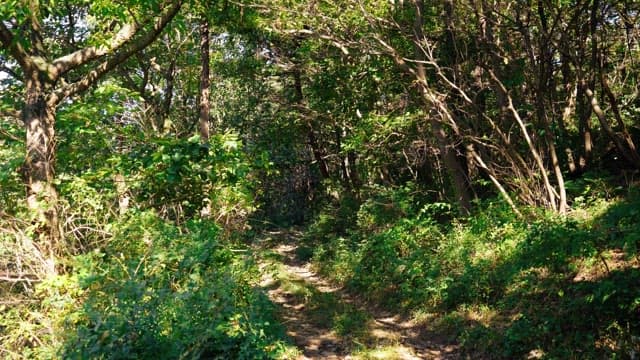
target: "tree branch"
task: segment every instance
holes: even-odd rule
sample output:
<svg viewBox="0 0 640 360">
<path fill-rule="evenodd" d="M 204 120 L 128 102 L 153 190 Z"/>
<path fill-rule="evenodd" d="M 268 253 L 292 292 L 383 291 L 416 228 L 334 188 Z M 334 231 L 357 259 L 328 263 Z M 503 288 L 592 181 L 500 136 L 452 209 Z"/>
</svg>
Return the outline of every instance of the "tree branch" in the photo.
<svg viewBox="0 0 640 360">
<path fill-rule="evenodd" d="M 13 110 L 15 109 L 0 108 L 0 118 L 9 118 L 14 119 L 16 123 L 20 123 L 20 118 L 21 120 L 22 115 L 21 111 Z"/>
<path fill-rule="evenodd" d="M 94 84 L 103 76 L 137 52 L 143 49 L 156 39 L 169 22 L 174 18 L 182 6 L 183 0 L 176 0 L 172 2 L 171 6 L 166 8 L 153 24 L 154 27 L 134 41 L 115 41 L 119 44 L 115 53 L 77 81 L 69 84 L 55 91 L 49 98 L 47 102 L 51 105 L 56 105 L 65 98 L 77 94 L 86 90 Z M 58 59 L 63 69 L 67 66 L 76 67 L 89 61 L 98 58 L 90 53 L 82 53 L 77 55 L 77 61 L 85 61 L 77 65 L 73 65 L 77 62 L 70 58 L 65 61 Z M 130 34 L 123 34 L 123 39 Z M 136 28 L 133 24 L 130 28 Z M 131 38 L 136 35 L 134 34 L 129 37 Z"/>
<path fill-rule="evenodd" d="M 35 277 L 18 277 L 4 276 L 0 276 L 0 281 L 8 282 L 13 283 L 22 282 L 26 282 L 30 284 L 36 282 L 41 282 L 42 280 Z"/>
<path fill-rule="evenodd" d="M 52 65 L 55 72 L 55 76 L 57 77 L 66 73 L 93 60 L 114 52 L 129 42 L 135 35 L 139 29 L 136 23 L 125 24 L 115 36 L 111 40 L 107 46 L 91 47 L 84 48 L 67 55 L 60 57 L 53 61 Z"/>
<path fill-rule="evenodd" d="M 5 25 L 3 21 L 0 21 L 0 42 L 4 48 L 8 50 L 12 57 L 19 63 L 21 67 L 26 68 L 31 64 L 29 57 L 29 55 L 19 42 L 16 40 L 11 32 Z"/>
</svg>

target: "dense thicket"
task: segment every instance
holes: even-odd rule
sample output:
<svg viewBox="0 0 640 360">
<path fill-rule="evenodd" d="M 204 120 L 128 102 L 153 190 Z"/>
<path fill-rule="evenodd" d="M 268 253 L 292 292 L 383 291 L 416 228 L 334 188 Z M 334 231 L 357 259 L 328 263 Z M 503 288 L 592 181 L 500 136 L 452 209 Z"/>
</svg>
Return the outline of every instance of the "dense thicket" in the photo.
<svg viewBox="0 0 640 360">
<path fill-rule="evenodd" d="M 472 355 L 514 358 L 539 350 L 551 357 L 633 356 L 639 350 L 640 310 L 636 176 L 640 169 L 639 140 L 640 5 L 633 1 L 573 0 L 569 1 L 411 0 L 304 1 L 256 0 L 228 1 L 23 1 L 4 1 L 0 6 L 0 347 L 2 357 L 168 357 L 279 357 L 289 353 L 269 304 L 257 286 L 259 277 L 247 238 L 266 227 L 309 224 L 305 240 L 317 268 L 374 302 L 385 299 L 405 310 L 438 314 L 438 323 Z M 486 321 L 470 321 L 478 312 Z"/>
</svg>

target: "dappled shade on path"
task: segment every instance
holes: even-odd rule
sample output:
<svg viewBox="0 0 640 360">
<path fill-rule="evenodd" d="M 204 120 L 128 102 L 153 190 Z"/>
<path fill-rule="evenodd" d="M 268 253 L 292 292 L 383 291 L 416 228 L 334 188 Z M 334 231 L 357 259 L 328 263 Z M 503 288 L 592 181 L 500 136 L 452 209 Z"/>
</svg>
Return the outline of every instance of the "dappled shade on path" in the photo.
<svg viewBox="0 0 640 360">
<path fill-rule="evenodd" d="M 365 303 L 355 295 L 333 285 L 316 274 L 311 268 L 311 264 L 302 260 L 297 243 L 301 234 L 294 230 L 281 230 L 268 233 L 259 241 L 258 246 L 262 248 L 263 258 L 260 263 L 264 274 L 261 286 L 266 289 L 270 299 L 281 308 L 280 317 L 289 335 L 303 352 L 299 359 L 344 359 L 367 358 L 402 359 L 455 359 L 459 357 L 457 345 L 450 344 L 444 339 L 433 336 L 420 325 L 399 315 L 383 311 Z"/>
</svg>

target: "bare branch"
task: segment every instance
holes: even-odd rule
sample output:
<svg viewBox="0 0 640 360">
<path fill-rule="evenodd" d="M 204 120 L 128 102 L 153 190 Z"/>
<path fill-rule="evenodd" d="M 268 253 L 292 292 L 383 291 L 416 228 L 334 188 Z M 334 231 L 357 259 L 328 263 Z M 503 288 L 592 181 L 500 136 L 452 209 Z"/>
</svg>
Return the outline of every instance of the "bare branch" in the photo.
<svg viewBox="0 0 640 360">
<path fill-rule="evenodd" d="M 0 129 L 0 135 L 8 138 L 12 140 L 17 142 L 24 143 L 24 140 L 20 138 L 19 138 L 12 134 L 1 128 Z"/>
<path fill-rule="evenodd" d="M 348 45 L 343 40 L 339 39 L 334 36 L 325 34 L 321 34 L 308 29 L 302 29 L 298 30 L 288 30 L 282 31 L 286 34 L 293 35 L 304 35 L 317 38 L 328 41 L 336 47 L 345 55 L 349 55 Z"/>
<path fill-rule="evenodd" d="M 26 282 L 30 284 L 34 282 L 40 282 L 41 280 L 37 278 L 21 277 L 20 277 L 0 276 L 0 281 L 11 282 L 11 283 L 22 282 Z"/>
</svg>

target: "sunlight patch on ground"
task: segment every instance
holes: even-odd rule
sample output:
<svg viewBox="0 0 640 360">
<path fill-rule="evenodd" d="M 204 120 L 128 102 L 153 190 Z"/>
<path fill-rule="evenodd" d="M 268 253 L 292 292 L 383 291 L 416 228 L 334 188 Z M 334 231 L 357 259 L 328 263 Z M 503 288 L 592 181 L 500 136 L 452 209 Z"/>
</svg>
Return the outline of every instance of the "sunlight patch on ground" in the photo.
<svg viewBox="0 0 640 360">
<path fill-rule="evenodd" d="M 351 359 L 358 360 L 406 360 L 421 359 L 418 357 L 409 349 L 401 345 L 396 345 L 394 346 L 388 346 L 372 349 L 368 349 L 357 352 Z"/>
<path fill-rule="evenodd" d="M 574 282 L 589 281 L 596 281 L 606 277 L 613 271 L 620 271 L 635 268 L 640 268 L 640 258 L 636 257 L 629 257 L 623 249 L 612 249 L 604 251 L 600 254 L 599 259 L 594 259 L 590 262 L 584 262 L 580 267 L 578 272 L 573 279 Z"/>
</svg>

